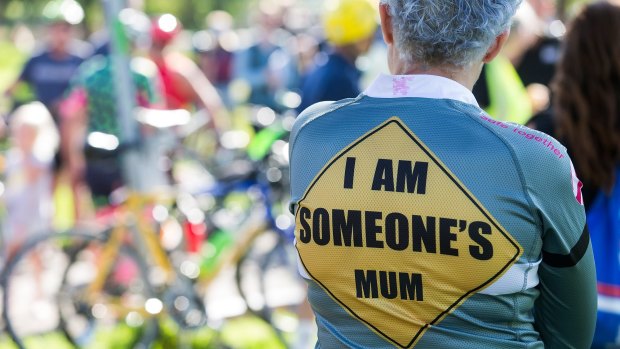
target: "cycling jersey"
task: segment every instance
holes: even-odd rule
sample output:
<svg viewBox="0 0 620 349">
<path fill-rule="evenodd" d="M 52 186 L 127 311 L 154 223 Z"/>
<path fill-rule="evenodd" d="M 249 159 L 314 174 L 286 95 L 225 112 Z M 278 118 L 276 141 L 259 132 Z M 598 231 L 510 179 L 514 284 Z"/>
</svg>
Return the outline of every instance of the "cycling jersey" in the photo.
<svg viewBox="0 0 620 349">
<path fill-rule="evenodd" d="M 596 314 L 595 271 L 580 190 L 580 184 L 564 147 L 546 134 L 515 124 L 493 120 L 478 107 L 471 92 L 453 80 L 431 75 L 383 76 L 356 98 L 317 104 L 302 112 L 293 129 L 290 142 L 292 209 L 296 215 L 296 244 L 301 274 L 308 280 L 308 297 L 317 318 L 319 348 L 587 348 L 591 342 Z"/>
<path fill-rule="evenodd" d="M 77 105 L 86 107 L 88 114 L 88 132 L 100 132 L 120 137 L 120 132 L 116 98 L 115 94 L 112 63 L 110 57 L 98 55 L 91 58 L 79 67 L 77 74 L 72 80 L 66 99 L 74 101 Z M 162 101 L 159 95 L 159 82 L 155 65 L 151 62 L 143 58 L 133 58 L 131 65 L 133 81 L 136 89 L 136 104 L 145 107 L 153 107 Z"/>
<path fill-rule="evenodd" d="M 114 136 L 118 139 L 122 139 L 114 85 L 112 57 L 99 55 L 91 58 L 81 65 L 76 76 L 72 80 L 71 85 L 61 109 L 66 109 L 64 115 L 73 115 L 71 110 L 80 109 L 85 109 L 87 113 L 87 130 L 88 134 L 96 132 Z M 97 149 L 87 145 L 85 149 L 87 164 L 84 176 L 92 195 L 97 198 L 98 204 L 108 204 L 108 196 L 123 183 L 118 148 L 113 150 Z M 160 101 L 157 71 L 156 67 L 151 61 L 144 58 L 136 57 L 131 60 L 132 79 L 135 85 L 136 97 L 135 103 L 140 106 L 153 108 L 159 106 Z M 135 168 L 150 169 L 144 163 Z M 149 173 L 149 180 L 158 177 Z"/>
</svg>

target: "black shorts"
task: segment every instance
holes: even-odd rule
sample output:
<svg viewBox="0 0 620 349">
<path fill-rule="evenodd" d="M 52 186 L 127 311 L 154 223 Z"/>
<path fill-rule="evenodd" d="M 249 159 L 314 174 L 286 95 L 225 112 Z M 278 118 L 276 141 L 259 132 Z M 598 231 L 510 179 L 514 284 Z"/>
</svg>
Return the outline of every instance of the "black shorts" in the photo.
<svg viewBox="0 0 620 349">
<path fill-rule="evenodd" d="M 93 197 L 102 197 L 107 199 L 111 194 L 115 190 L 122 186 L 123 184 L 122 172 L 120 164 L 120 159 L 116 158 L 109 158 L 105 159 L 87 159 L 85 179 Z"/>
</svg>

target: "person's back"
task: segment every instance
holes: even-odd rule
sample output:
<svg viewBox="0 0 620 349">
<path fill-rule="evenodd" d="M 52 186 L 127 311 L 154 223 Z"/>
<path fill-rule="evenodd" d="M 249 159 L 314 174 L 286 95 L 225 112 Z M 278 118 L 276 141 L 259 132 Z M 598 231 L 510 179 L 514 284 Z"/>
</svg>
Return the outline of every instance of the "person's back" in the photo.
<svg viewBox="0 0 620 349">
<path fill-rule="evenodd" d="M 594 266 L 580 193 L 580 185 L 564 147 L 547 135 L 519 126 L 492 120 L 478 106 L 470 90 L 479 71 L 450 78 L 442 77 L 441 63 L 427 74 L 400 61 L 393 32 L 384 26 L 384 35 L 390 47 L 392 72 L 405 75 L 381 76 L 358 98 L 314 105 L 299 116 L 291 136 L 291 175 L 292 207 L 296 214 L 296 245 L 300 259 L 300 271 L 309 283 L 308 297 L 318 320 L 318 348 L 391 348 L 587 348 L 591 342 L 596 306 Z M 396 1 L 385 1 L 381 11 L 383 23 L 393 23 L 400 12 Z M 496 55 L 505 36 L 494 33 L 495 42 L 480 60 L 490 60 Z M 518 1 L 502 1 L 505 24 Z M 488 27 L 502 33 L 501 17 Z"/>
</svg>

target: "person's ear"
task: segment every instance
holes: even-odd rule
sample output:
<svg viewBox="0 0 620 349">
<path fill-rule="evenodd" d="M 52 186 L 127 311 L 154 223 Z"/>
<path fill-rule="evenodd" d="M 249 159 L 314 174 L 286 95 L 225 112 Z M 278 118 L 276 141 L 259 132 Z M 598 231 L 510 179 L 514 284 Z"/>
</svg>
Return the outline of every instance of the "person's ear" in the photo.
<svg viewBox="0 0 620 349">
<path fill-rule="evenodd" d="M 393 44 L 394 40 L 393 29 L 392 24 L 392 20 L 391 16 L 389 12 L 389 5 L 382 2 L 379 6 L 379 10 L 381 21 L 381 28 L 383 36 L 385 43 L 389 45 Z"/>
<path fill-rule="evenodd" d="M 491 61 L 500 53 L 503 46 L 506 42 L 510 34 L 510 29 L 507 29 L 498 35 L 486 53 L 483 59 L 483 63 L 488 63 Z"/>
</svg>

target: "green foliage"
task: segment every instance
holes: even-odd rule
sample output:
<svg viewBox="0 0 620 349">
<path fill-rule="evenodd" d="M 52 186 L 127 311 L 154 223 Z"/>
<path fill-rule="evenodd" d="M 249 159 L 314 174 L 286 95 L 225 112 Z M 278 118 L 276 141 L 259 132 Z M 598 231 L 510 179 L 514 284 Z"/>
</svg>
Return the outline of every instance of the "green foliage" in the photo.
<svg viewBox="0 0 620 349">
<path fill-rule="evenodd" d="M 179 348 L 200 349 L 220 348 L 222 343 L 217 343 L 220 341 L 232 348 L 239 349 L 285 349 L 283 344 L 278 340 L 272 328 L 261 320 L 250 316 L 230 320 L 226 323 L 219 334 L 212 329 L 206 327 L 192 331 L 179 332 L 175 324 L 169 319 L 163 319 L 160 326 L 160 335 L 158 339 L 153 345 L 153 349 L 175 349 Z M 110 332 L 100 333 L 95 345 L 87 347 L 89 349 L 128 348 L 127 339 L 132 337 L 131 331 L 126 328 L 118 327 Z M 54 332 L 45 335 L 26 339 L 27 347 L 35 349 L 71 349 L 72 347 L 60 332 Z M 15 345 L 5 336 L 0 336 L 0 349 L 16 349 Z"/>
<path fill-rule="evenodd" d="M 150 14 L 171 13 L 180 18 L 185 27 L 189 29 L 202 29 L 205 25 L 205 18 L 212 10 L 224 10 L 229 12 L 236 18 L 243 18 L 251 4 L 257 0 L 178 0 L 174 1 L 168 0 L 144 0 L 144 11 Z M 41 14 L 43 9 L 49 0 L 0 0 L 0 25 L 5 22 L 15 22 L 38 23 L 41 19 Z M 103 16 L 103 12 L 101 8 L 101 0 L 77 0 L 85 10 L 86 14 L 86 26 L 92 31 L 102 24 Z"/>
<path fill-rule="evenodd" d="M 283 344 L 277 338 L 273 329 L 259 319 L 251 317 L 241 317 L 230 321 L 221 331 L 222 341 L 233 348 L 244 349 L 285 349 Z"/>
<path fill-rule="evenodd" d="M 180 18 L 185 27 L 191 29 L 204 29 L 206 16 L 213 10 L 224 10 L 229 12 L 236 18 L 246 10 L 253 1 L 251 0 L 181 0 L 177 1 L 161 0 L 145 0 L 145 11 L 152 14 L 165 13 L 171 13 Z"/>
<path fill-rule="evenodd" d="M 3 41 L 0 37 L 0 52 L 3 52 L 0 56 L 0 114 L 9 111 L 11 101 L 3 97 L 3 93 L 17 77 L 26 58 L 23 53 L 18 50 L 13 44 L 8 41 Z M 15 99 L 22 101 L 31 100 L 32 94 L 26 85 L 21 85 L 15 93 Z"/>
</svg>

